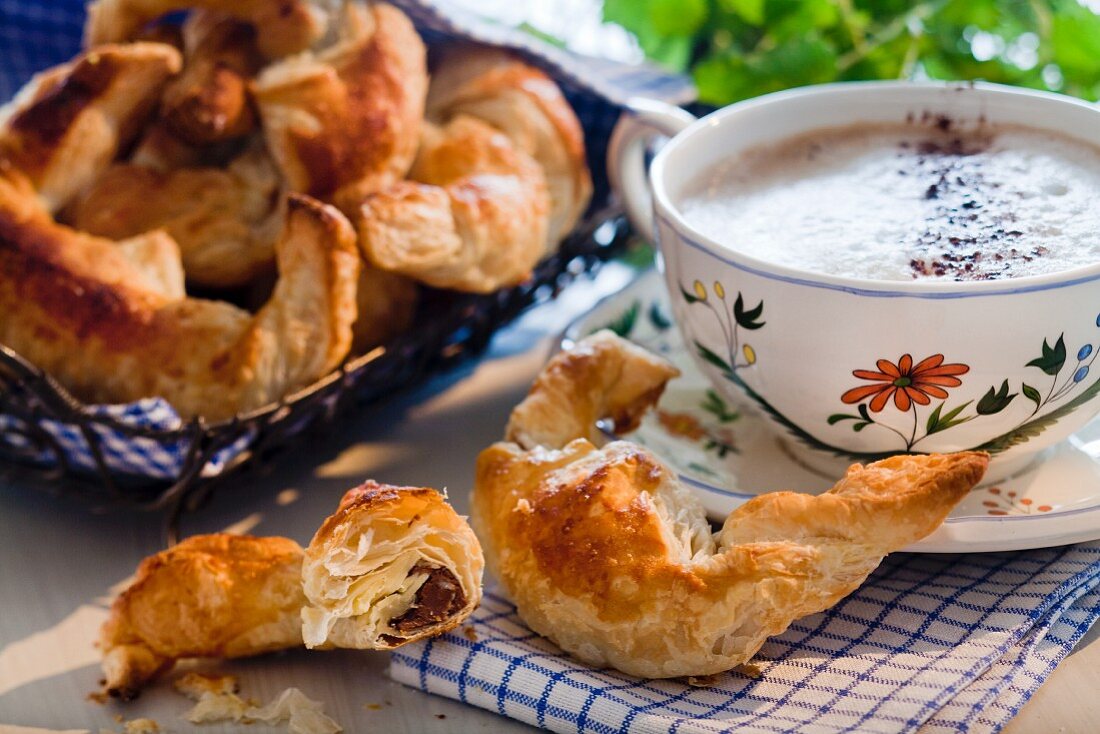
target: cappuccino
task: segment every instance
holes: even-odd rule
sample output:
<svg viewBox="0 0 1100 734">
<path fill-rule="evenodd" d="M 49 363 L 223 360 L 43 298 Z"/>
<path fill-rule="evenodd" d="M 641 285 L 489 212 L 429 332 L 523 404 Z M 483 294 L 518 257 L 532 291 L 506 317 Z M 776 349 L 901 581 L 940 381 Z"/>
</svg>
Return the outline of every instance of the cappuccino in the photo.
<svg viewBox="0 0 1100 734">
<path fill-rule="evenodd" d="M 905 123 L 823 129 L 749 151 L 712 167 L 687 186 L 678 203 L 686 221 L 696 230 L 731 249 L 771 263 L 812 272 L 865 279 L 902 280 L 921 279 L 966 280 L 1004 279 L 1057 272 L 1100 262 L 1100 149 L 1085 143 L 1029 127 L 980 124 L 961 126 L 944 117 L 926 117 Z"/>
</svg>

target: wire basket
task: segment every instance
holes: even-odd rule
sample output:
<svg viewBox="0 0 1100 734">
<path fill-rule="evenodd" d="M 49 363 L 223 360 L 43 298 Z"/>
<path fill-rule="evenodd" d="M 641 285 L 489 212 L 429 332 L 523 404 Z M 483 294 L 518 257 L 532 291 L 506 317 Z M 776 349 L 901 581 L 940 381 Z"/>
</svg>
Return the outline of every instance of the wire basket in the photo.
<svg viewBox="0 0 1100 734">
<path fill-rule="evenodd" d="M 593 205 L 580 225 L 561 245 L 559 252 L 539 264 L 527 282 L 486 296 L 427 290 L 417 320 L 406 334 L 362 356 L 353 357 L 335 372 L 269 406 L 211 425 L 199 419 L 184 422 L 159 398 L 121 406 L 84 405 L 45 373 L 0 344 L 0 473 L 33 476 L 29 485 L 85 498 L 97 504 L 175 510 L 195 505 L 219 479 L 272 455 L 305 431 L 330 421 L 351 405 L 368 404 L 483 351 L 494 333 L 528 307 L 554 297 L 569 281 L 624 250 L 630 230 L 611 200 L 604 163 L 608 138 L 626 99 L 638 94 L 681 102 L 692 92 L 682 79 L 651 69 L 577 57 L 505 27 L 482 23 L 470 16 L 446 14 L 425 0 L 392 0 L 411 16 L 430 48 L 459 39 L 505 46 L 523 55 L 555 77 L 582 122 L 594 187 Z M 13 4 L 0 17 L 0 35 L 21 51 L 0 60 L 0 99 L 8 97 L 35 72 L 66 60 L 79 51 L 84 0 L 59 0 Z"/>
<path fill-rule="evenodd" d="M 180 508 L 185 500 L 197 501 L 196 490 L 282 448 L 303 432 L 342 414 L 348 406 L 368 404 L 484 351 L 494 333 L 532 305 L 554 298 L 570 281 L 624 250 L 630 234 L 626 221 L 613 209 L 590 216 L 563 244 L 558 253 L 542 262 L 524 284 L 486 295 L 433 292 L 426 295 L 424 309 L 437 315 L 418 320 L 405 335 L 345 363 L 338 370 L 277 402 L 223 422 L 208 424 L 199 417 L 169 430 L 135 424 L 122 416 L 80 402 L 48 375 L 0 344 L 0 459 L 7 464 L 5 472 L 33 476 L 32 485 L 76 494 L 101 504 L 124 505 L 145 509 Z M 122 471 L 109 457 L 120 452 L 150 452 L 156 448 L 182 457 L 173 476 L 153 476 Z M 232 456 L 221 463 L 216 458 L 229 450 Z"/>
</svg>

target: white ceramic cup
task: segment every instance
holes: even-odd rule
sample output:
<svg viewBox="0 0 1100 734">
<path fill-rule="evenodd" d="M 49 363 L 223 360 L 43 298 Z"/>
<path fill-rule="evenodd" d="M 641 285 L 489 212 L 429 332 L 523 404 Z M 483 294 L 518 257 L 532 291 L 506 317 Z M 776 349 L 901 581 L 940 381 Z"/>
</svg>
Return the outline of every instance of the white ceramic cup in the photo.
<svg viewBox="0 0 1100 734">
<path fill-rule="evenodd" d="M 928 453 L 982 448 L 994 456 L 987 478 L 993 482 L 1024 469 L 1044 449 L 1070 436 L 1100 411 L 1100 365 L 1091 365 L 1100 352 L 1100 263 L 1052 274 L 988 281 L 887 281 L 824 275 L 766 262 L 738 252 L 735 231 L 719 242 L 691 228 L 676 206 L 687 186 L 715 162 L 735 158 L 741 151 L 821 128 L 858 123 L 899 123 L 928 112 L 955 120 L 1023 124 L 1100 145 L 1100 108 L 1065 96 L 996 85 L 892 82 L 826 84 L 773 94 L 729 106 L 697 120 L 681 110 L 639 100 L 619 123 L 609 150 L 609 172 L 636 229 L 657 242 L 678 325 L 702 369 L 721 393 L 761 411 L 796 459 L 832 475 L 852 461 L 868 461 L 905 451 Z M 645 171 L 646 144 L 661 136 L 670 137 Z"/>
</svg>

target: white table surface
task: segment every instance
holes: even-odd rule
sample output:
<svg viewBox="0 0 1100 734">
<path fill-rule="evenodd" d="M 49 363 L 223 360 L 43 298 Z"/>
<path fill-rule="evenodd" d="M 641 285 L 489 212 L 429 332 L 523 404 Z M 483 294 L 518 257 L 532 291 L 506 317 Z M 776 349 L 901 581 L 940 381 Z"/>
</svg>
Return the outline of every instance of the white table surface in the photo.
<svg viewBox="0 0 1100 734">
<path fill-rule="evenodd" d="M 560 302 L 537 309 L 496 338 L 487 356 L 349 419 L 326 433 L 311 437 L 263 469 L 227 481 L 209 504 L 183 521 L 184 535 L 223 530 L 290 536 L 304 544 L 346 490 L 369 477 L 388 483 L 446 487 L 455 506 L 465 512 L 477 453 L 499 437 L 511 407 L 520 400 L 549 351 L 553 336 L 574 316 L 625 282 L 629 271 L 619 266 L 605 269 L 596 280 L 575 284 Z M 191 726 L 181 717 L 192 704 L 162 682 L 129 704 L 91 702 L 86 696 L 98 687 L 98 654 L 91 644 L 106 615 L 112 588 L 130 575 L 141 558 L 164 547 L 163 523 L 159 516 L 124 512 L 93 513 L 84 505 L 36 491 L 22 481 L 0 478 L 0 732 L 122 730 L 119 719 L 154 718 L 166 732 L 224 732 L 243 728 L 217 725 Z M 321 702 L 347 732 L 414 733 L 531 731 L 529 727 L 468 706 L 403 687 L 386 678 L 387 654 L 355 651 L 309 652 L 302 650 L 207 666 L 239 675 L 244 695 L 266 701 L 291 684 Z M 1100 729 L 1100 646 L 1095 629 L 1005 731 L 1013 734 L 1041 732 L 1091 733 Z M 284 731 L 254 724 L 248 732 Z"/>
</svg>

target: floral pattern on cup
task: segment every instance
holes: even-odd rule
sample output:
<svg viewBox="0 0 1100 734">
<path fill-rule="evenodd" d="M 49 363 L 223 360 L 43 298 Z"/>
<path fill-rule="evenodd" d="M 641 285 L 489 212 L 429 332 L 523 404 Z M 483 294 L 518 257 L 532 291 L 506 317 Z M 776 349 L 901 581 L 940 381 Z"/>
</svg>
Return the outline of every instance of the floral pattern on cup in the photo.
<svg viewBox="0 0 1100 734">
<path fill-rule="evenodd" d="M 987 514 L 993 516 L 1025 515 L 1051 512 L 1054 508 L 1048 504 L 1036 504 L 1032 498 L 1019 498 L 1017 492 L 1012 490 L 1006 491 L 997 486 L 986 488 L 985 493 L 990 497 L 982 502 L 982 506 L 986 508 Z"/>
<path fill-rule="evenodd" d="M 831 445 L 788 418 L 741 378 L 740 371 L 758 364 L 757 351 L 744 340 L 745 333 L 763 328 L 764 301 L 748 309 L 741 291 L 730 306 L 725 285 L 716 280 L 709 289 L 697 278 L 688 289 L 681 283 L 679 293 L 689 306 L 708 308 L 720 327 L 725 344 L 714 349 L 695 339 L 692 344 L 703 361 L 716 368 L 800 442 L 812 448 L 857 461 L 873 461 L 897 453 L 920 451 L 923 439 L 967 422 L 1003 412 L 1020 394 L 1033 403 L 1032 412 L 1011 429 L 969 449 L 998 454 L 1036 437 L 1100 393 L 1100 378 L 1085 386 L 1092 364 L 1100 353 L 1100 342 L 1084 344 L 1077 349 L 1075 363 L 1069 360 L 1063 331 L 1052 345 L 1044 338 L 1039 356 L 1025 363 L 1046 375 L 1036 383 L 1049 382 L 1046 391 L 1024 381 L 1014 393 L 1007 379 L 989 387 L 980 399 L 949 406 L 950 390 L 962 386 L 962 378 L 971 368 L 963 362 L 946 363 L 945 355 L 937 353 L 915 362 L 911 354 L 901 354 L 896 363 L 886 359 L 876 360 L 877 370 L 854 369 L 852 375 L 871 384 L 854 386 L 840 395 L 841 403 L 857 406 L 857 413 L 834 413 L 825 420 L 830 426 L 847 421 L 855 433 L 874 425 L 897 435 L 899 441 L 893 450 L 859 452 Z M 912 425 L 902 428 L 883 420 L 883 413 L 891 402 L 897 411 L 912 414 Z M 939 401 L 924 414 L 921 409 L 933 405 L 933 400 Z M 1100 314 L 1093 321 L 1100 330 Z"/>
</svg>

